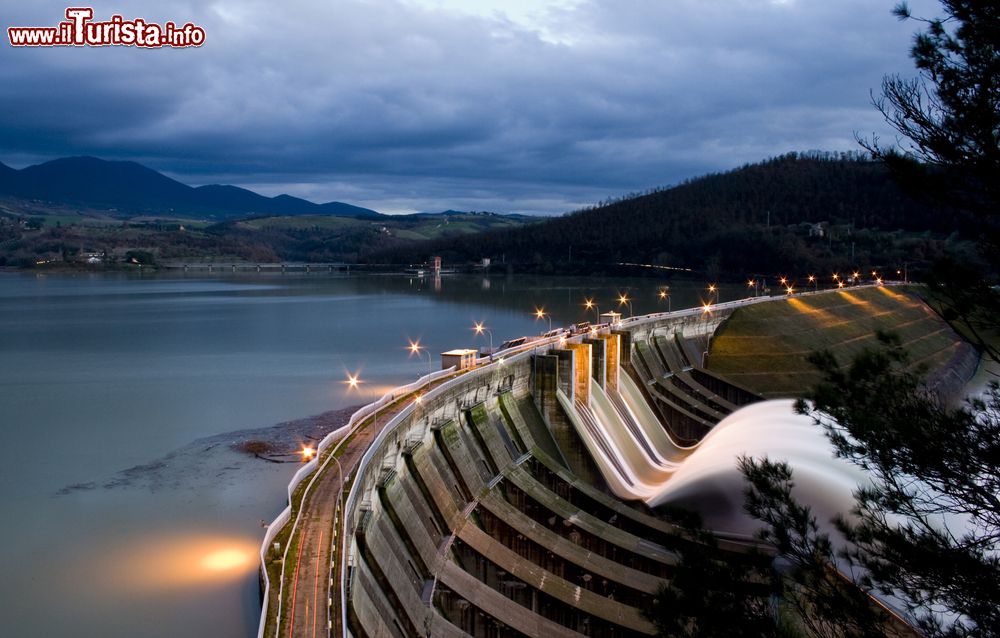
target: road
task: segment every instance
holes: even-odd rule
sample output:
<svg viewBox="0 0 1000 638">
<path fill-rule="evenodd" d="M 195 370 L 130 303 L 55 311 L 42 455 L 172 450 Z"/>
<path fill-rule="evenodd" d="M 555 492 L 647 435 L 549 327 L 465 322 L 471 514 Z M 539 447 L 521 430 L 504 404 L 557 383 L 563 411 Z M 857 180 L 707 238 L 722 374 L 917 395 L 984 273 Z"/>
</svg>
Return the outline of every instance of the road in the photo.
<svg viewBox="0 0 1000 638">
<path fill-rule="evenodd" d="M 330 582 L 335 520 L 343 486 L 336 462 L 332 460 L 319 475 L 301 508 L 299 525 L 295 533 L 299 536 L 299 545 L 294 558 L 290 555 L 285 577 L 290 578 L 284 585 L 285 591 L 291 591 L 289 603 L 282 614 L 280 637 L 315 638 L 328 636 L 328 602 L 332 596 Z M 403 397 L 397 401 L 379 410 L 376 423 L 367 422 L 346 445 L 343 453 L 339 457 L 345 480 L 349 480 L 368 447 L 377 435 L 410 401 L 410 397 Z M 439 383 L 439 381 L 425 387 L 421 392 L 426 392 Z"/>
</svg>

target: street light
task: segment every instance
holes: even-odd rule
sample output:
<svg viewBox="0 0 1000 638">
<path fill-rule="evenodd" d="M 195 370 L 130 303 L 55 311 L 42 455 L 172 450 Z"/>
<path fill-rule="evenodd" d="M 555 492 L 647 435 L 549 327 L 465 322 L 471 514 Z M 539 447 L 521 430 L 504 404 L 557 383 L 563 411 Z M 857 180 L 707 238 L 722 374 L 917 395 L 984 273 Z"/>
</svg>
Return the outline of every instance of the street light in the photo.
<svg viewBox="0 0 1000 638">
<path fill-rule="evenodd" d="M 600 315 L 599 306 L 594 302 L 592 298 L 587 298 L 589 299 L 585 299 L 584 305 L 585 309 L 589 311 L 589 310 L 594 309 L 597 315 L 598 322 L 600 319 Z"/>
<path fill-rule="evenodd" d="M 551 316 L 544 312 L 544 308 L 536 308 L 535 313 L 536 320 L 545 318 L 548 319 L 549 332 L 551 332 L 552 328 L 551 320 Z"/>
<path fill-rule="evenodd" d="M 472 328 L 477 336 L 481 335 L 485 332 L 489 335 L 490 345 L 490 349 L 489 353 L 491 357 L 493 353 L 493 336 L 491 330 L 485 327 L 483 322 L 476 322 Z"/>
<path fill-rule="evenodd" d="M 624 294 L 620 294 L 618 299 L 619 305 L 628 305 L 629 309 L 629 316 L 632 317 L 633 315 L 633 311 L 632 306 L 631 299 L 627 297 L 628 296 Z"/>
<path fill-rule="evenodd" d="M 348 386 L 348 391 L 355 389 L 359 389 L 360 384 L 363 383 L 359 374 L 352 375 L 348 373 L 348 377 L 345 382 Z M 377 415 L 381 406 L 377 406 L 373 412 L 373 425 L 377 430 Z"/>
<path fill-rule="evenodd" d="M 664 288 L 659 291 L 659 299 L 661 300 L 666 299 L 668 303 L 668 312 L 671 312 L 671 297 L 669 293 L 669 288 Z"/>
<path fill-rule="evenodd" d="M 303 462 L 307 462 L 311 460 L 315 456 L 316 452 L 315 448 L 311 446 L 303 446 L 301 453 Z"/>
<path fill-rule="evenodd" d="M 814 284 L 814 291 L 818 291 L 818 284 L 817 277 L 814 275 L 809 274 L 811 275 L 808 275 L 808 280 L 809 282 Z"/>
<path fill-rule="evenodd" d="M 708 287 L 708 291 L 710 294 L 715 296 L 715 303 L 719 303 L 719 292 L 717 286 L 714 284 L 710 284 Z"/>
<path fill-rule="evenodd" d="M 433 361 L 430 352 L 424 347 L 420 345 L 419 340 L 415 341 L 410 341 L 408 349 L 409 351 L 409 357 L 415 354 L 419 357 L 422 356 L 422 351 L 426 351 L 429 365 L 429 373 L 433 373 Z"/>
</svg>

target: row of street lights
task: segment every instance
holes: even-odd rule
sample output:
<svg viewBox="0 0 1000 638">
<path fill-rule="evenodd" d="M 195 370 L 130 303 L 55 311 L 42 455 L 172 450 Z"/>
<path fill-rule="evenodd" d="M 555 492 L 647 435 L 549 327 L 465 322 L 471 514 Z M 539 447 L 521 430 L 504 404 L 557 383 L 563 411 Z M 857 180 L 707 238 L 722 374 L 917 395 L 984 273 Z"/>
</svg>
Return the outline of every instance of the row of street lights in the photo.
<svg viewBox="0 0 1000 638">
<path fill-rule="evenodd" d="M 832 273 L 832 283 L 841 289 L 849 285 L 856 285 L 862 282 L 862 276 L 860 271 L 854 271 L 848 276 L 842 276 L 838 273 Z M 747 281 L 747 286 L 754 289 L 754 297 L 766 290 L 766 278 L 760 275 L 760 278 L 752 278 Z M 794 286 L 794 282 L 784 275 L 778 278 L 779 284 L 783 287 L 786 294 L 793 294 L 797 291 Z M 814 291 L 818 291 L 820 277 L 814 274 L 810 274 L 806 277 L 808 284 L 812 285 Z M 881 286 L 885 281 L 877 270 L 872 270 L 871 275 L 871 281 Z M 903 271 L 898 270 L 897 275 L 903 276 Z M 714 286 L 709 286 L 711 292 Z"/>
<path fill-rule="evenodd" d="M 430 351 L 417 340 L 411 340 L 408 345 L 409 355 L 427 356 L 429 373 L 433 373 L 433 359 Z M 861 281 L 861 271 L 853 271 L 849 277 L 843 277 L 838 273 L 832 273 L 832 279 L 838 288 L 843 288 L 849 284 L 855 285 Z M 720 303 L 720 291 L 717 284 L 712 283 L 707 286 L 710 300 L 702 306 L 705 311 L 710 311 L 712 305 Z M 472 329 L 475 336 L 488 335 L 491 355 L 493 352 L 493 334 L 491 329 L 485 326 L 485 322 L 474 322 Z M 747 281 L 747 286 L 754 289 L 755 297 L 766 289 L 766 276 L 754 276 Z M 658 289 L 658 301 L 667 301 L 668 313 L 672 311 L 671 297 L 669 285 Z M 536 307 L 534 314 L 535 320 L 546 319 L 550 333 L 552 330 L 552 316 L 542 307 Z M 796 293 L 793 281 L 784 275 L 777 279 L 788 295 Z M 616 300 L 620 307 L 628 306 L 630 318 L 633 314 L 632 298 L 625 294 L 619 294 Z M 358 374 L 348 374 L 346 382 L 349 390 L 357 389 L 362 382 Z M 585 298 L 583 305 L 587 312 L 594 310 L 600 320 L 600 308 L 593 298 Z M 304 446 L 301 452 L 304 461 L 310 461 L 316 454 L 316 449 L 311 446 Z M 818 290 L 819 278 L 811 273 L 807 278 L 808 283 L 812 284 L 814 291 Z M 880 286 L 884 279 L 874 269 L 871 274 L 873 280 Z M 414 400 L 419 404 L 421 399 L 419 396 Z M 377 408 L 374 413 L 377 424 Z M 898 275 L 903 275 L 903 271 L 897 271 Z"/>
</svg>

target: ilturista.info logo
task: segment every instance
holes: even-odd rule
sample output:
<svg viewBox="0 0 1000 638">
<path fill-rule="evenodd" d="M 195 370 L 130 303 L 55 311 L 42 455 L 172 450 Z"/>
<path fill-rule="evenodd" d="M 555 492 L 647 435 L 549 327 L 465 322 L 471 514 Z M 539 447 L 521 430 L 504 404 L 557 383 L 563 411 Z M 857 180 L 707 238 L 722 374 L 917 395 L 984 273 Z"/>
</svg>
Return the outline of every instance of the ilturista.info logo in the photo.
<svg viewBox="0 0 1000 638">
<path fill-rule="evenodd" d="M 161 24 L 147 21 L 141 18 L 126 19 L 116 14 L 106 21 L 94 21 L 94 10 L 89 7 L 70 7 L 65 10 L 65 20 L 52 27 L 11 26 L 7 28 L 10 46 L 19 47 L 90 46 L 133 46 L 145 48 L 161 48 L 166 47 L 181 48 L 202 46 L 206 38 L 205 29 L 189 22 L 180 26 L 171 21 Z"/>
</svg>

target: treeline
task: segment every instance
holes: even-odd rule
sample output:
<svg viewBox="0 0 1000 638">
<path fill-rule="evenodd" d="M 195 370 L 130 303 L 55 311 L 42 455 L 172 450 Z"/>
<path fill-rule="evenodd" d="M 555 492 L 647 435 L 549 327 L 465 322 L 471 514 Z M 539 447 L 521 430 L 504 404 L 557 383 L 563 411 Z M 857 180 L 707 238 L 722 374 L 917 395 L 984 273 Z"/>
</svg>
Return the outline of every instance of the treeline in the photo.
<svg viewBox="0 0 1000 638">
<path fill-rule="evenodd" d="M 364 256 L 372 262 L 409 263 L 439 254 L 449 263 L 477 262 L 485 257 L 512 269 L 540 272 L 603 273 L 620 261 L 688 268 L 713 274 L 775 273 L 794 268 L 816 270 L 870 266 L 885 268 L 906 264 L 918 269 L 947 251 L 961 248 L 960 236 L 975 233 L 952 214 L 928 203 L 915 201 L 899 191 L 885 167 L 859 154 L 792 153 L 725 173 L 708 175 L 674 187 L 588 209 L 525 228 L 485 232 L 466 242 L 432 241 L 371 251 Z"/>
</svg>

